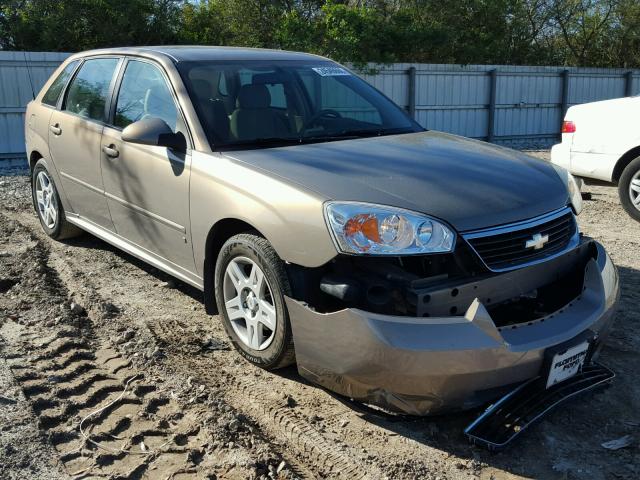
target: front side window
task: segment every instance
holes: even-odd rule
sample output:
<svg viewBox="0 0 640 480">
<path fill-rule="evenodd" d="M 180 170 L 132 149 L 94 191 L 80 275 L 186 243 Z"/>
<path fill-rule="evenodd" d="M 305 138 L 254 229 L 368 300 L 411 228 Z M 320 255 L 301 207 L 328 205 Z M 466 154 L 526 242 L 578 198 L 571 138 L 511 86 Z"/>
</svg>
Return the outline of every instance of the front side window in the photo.
<svg viewBox="0 0 640 480">
<path fill-rule="evenodd" d="M 78 59 L 69 63 L 58 76 L 51 85 L 45 94 L 42 99 L 42 103 L 52 106 L 56 106 L 61 93 L 68 80 L 74 71 L 79 62 Z"/>
<path fill-rule="evenodd" d="M 134 122 L 148 118 L 159 118 L 166 122 L 172 130 L 176 131 L 178 112 L 173 97 L 165 79 L 158 67 L 146 62 L 136 61 L 128 61 L 118 95 L 114 124 L 118 127 L 123 128 Z"/>
<path fill-rule="evenodd" d="M 205 131 L 214 149 L 241 148 L 258 148 L 314 142 L 332 141 L 354 138 L 415 132 L 424 130 L 396 105 L 358 77 L 335 63 L 324 61 L 230 61 L 181 62 L 178 67 Z M 223 95 L 219 86 L 223 77 L 225 86 Z"/>
<path fill-rule="evenodd" d="M 116 58 L 102 58 L 98 59 L 90 59 L 84 62 L 78 73 L 70 83 L 66 99 L 64 110 L 74 113 L 82 117 L 100 121 L 105 121 L 105 107 L 110 85 L 114 72 L 119 60 Z"/>
</svg>

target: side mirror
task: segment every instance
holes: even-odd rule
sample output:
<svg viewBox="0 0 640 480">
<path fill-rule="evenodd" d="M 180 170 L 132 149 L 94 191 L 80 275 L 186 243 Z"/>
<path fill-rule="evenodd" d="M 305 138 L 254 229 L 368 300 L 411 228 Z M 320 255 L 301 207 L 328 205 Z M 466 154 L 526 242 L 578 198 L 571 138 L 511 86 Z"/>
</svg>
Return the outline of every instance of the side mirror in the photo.
<svg viewBox="0 0 640 480">
<path fill-rule="evenodd" d="M 186 152 L 187 146 L 185 136 L 180 132 L 174 133 L 166 122 L 159 118 L 147 118 L 133 123 L 124 128 L 122 132 L 122 140 L 127 142 L 147 145 L 167 147 L 180 152 Z"/>
</svg>

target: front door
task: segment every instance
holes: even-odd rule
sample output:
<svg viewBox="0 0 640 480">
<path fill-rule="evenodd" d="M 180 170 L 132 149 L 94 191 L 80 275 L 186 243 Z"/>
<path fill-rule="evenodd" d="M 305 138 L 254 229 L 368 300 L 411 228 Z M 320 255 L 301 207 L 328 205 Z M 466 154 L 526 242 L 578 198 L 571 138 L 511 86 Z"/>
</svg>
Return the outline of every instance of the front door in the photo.
<svg viewBox="0 0 640 480">
<path fill-rule="evenodd" d="M 168 124 L 174 132 L 181 131 L 188 138 L 187 132 L 172 91 L 164 74 L 156 64 L 141 60 L 127 60 L 117 95 L 113 125 L 105 126 L 102 136 L 102 170 L 106 198 L 116 231 L 120 236 L 188 272 L 194 272 L 194 262 L 191 244 L 189 218 L 189 195 L 190 155 L 163 147 L 127 143 L 121 140 L 122 129 L 136 121 L 153 117 L 160 118 Z"/>
<path fill-rule="evenodd" d="M 105 119 L 105 109 L 111 84 L 119 59 L 110 57 L 89 59 L 84 62 L 69 86 L 63 104 L 62 110 L 55 111 L 50 118 L 49 137 L 50 154 L 59 172 L 63 188 L 75 213 L 109 230 L 114 230 L 105 198 L 100 166 L 100 142 Z"/>
</svg>

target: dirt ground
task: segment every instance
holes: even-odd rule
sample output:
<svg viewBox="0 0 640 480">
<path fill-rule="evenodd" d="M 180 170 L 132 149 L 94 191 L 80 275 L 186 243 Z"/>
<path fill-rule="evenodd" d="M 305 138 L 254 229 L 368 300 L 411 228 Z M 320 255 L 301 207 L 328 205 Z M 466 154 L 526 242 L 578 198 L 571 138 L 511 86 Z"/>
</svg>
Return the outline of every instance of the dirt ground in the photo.
<svg viewBox="0 0 640 480">
<path fill-rule="evenodd" d="M 462 432 L 478 411 L 433 418 L 394 417 L 372 412 L 304 381 L 293 368 L 271 374 L 248 364 L 232 351 L 218 318 L 205 315 L 200 293 L 89 235 L 59 243 L 45 237 L 31 206 L 28 180 L 25 176 L 0 176 L 0 478 L 9 480 L 87 478 L 216 479 L 276 478 L 503 479 L 528 478 L 559 479 L 640 479 L 640 340 L 640 225 L 629 218 L 619 205 L 615 188 L 585 187 L 592 195 L 579 219 L 583 232 L 603 242 L 619 268 L 623 292 L 616 324 L 600 359 L 618 373 L 614 385 L 606 391 L 585 397 L 557 411 L 529 431 L 507 451 L 495 454 L 467 444 Z M 600 444 L 627 435 L 633 437 L 629 447 L 609 451 Z"/>
</svg>

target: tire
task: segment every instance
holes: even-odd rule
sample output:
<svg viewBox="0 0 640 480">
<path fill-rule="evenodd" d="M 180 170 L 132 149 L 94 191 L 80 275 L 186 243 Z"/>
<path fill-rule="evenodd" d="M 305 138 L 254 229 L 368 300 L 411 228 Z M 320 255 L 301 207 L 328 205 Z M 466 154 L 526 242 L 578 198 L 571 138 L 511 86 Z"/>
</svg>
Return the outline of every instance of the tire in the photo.
<svg viewBox="0 0 640 480">
<path fill-rule="evenodd" d="M 77 236 L 83 233 L 80 229 L 71 224 L 67 221 L 57 188 L 43 161 L 39 160 L 33 168 L 31 177 L 32 189 L 32 196 L 33 204 L 43 229 L 48 236 L 56 240 L 60 240 Z M 43 195 L 40 201 L 38 200 L 39 193 Z M 53 219 L 52 212 L 56 213 Z"/>
<path fill-rule="evenodd" d="M 618 183 L 618 191 L 621 203 L 626 212 L 635 220 L 640 222 L 640 156 L 630 162 L 624 170 Z M 634 206 L 634 199 L 636 203 Z"/>
<path fill-rule="evenodd" d="M 243 233 L 231 237 L 222 247 L 217 260 L 214 275 L 214 290 L 219 312 L 228 335 L 237 351 L 252 364 L 267 370 L 272 370 L 285 367 L 296 362 L 291 327 L 284 297 L 291 294 L 291 288 L 284 264 L 267 240 L 255 234 Z"/>
</svg>

